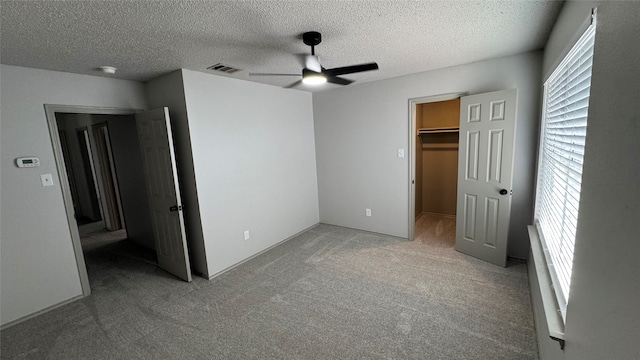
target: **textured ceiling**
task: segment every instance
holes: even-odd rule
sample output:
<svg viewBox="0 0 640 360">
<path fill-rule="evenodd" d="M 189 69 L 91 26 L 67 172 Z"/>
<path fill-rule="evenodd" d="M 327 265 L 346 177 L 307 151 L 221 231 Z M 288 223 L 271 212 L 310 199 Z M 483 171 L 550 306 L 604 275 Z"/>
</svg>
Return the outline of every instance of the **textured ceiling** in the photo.
<svg viewBox="0 0 640 360">
<path fill-rule="evenodd" d="M 0 61 L 4 64 L 102 76 L 95 68 L 106 64 L 118 68 L 115 78 L 145 81 L 179 68 L 218 74 L 205 68 L 220 62 L 243 70 L 226 76 L 285 87 L 296 81 L 296 77 L 249 77 L 248 72 L 299 73 L 302 67 L 299 54 L 308 54 L 311 48 L 303 44 L 300 34 L 312 30 L 322 32 L 323 42 L 315 48 L 323 67 L 330 68 L 375 61 L 379 64 L 381 70 L 345 76 L 358 82 L 372 81 L 519 53 L 542 48 L 562 5 L 557 1 L 352 1 L 21 1 L 1 1 Z M 298 87 L 302 90 L 326 89 L 337 85 L 326 85 L 319 88 Z"/>
</svg>

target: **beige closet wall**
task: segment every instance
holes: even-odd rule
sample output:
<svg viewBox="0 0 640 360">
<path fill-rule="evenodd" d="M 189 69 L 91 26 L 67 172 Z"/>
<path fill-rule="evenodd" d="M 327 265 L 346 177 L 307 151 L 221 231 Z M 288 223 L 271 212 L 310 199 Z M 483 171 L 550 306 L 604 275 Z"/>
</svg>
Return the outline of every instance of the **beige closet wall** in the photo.
<svg viewBox="0 0 640 360">
<path fill-rule="evenodd" d="M 458 133 L 434 133 L 432 134 L 419 136 L 419 142 L 421 150 L 417 160 L 422 160 L 420 176 L 421 176 L 421 197 L 422 201 L 421 212 L 455 215 L 456 211 L 458 152 Z M 422 128 L 459 127 L 460 99 L 447 101 L 421 104 Z"/>
</svg>

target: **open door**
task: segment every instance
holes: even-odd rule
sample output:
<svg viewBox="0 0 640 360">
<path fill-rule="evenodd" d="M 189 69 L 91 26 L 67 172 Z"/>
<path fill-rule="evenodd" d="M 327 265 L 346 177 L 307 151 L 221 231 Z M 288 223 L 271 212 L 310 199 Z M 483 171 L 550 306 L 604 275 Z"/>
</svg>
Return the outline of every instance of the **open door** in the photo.
<svg viewBox="0 0 640 360">
<path fill-rule="evenodd" d="M 513 89 L 462 97 L 460 117 L 460 140 L 458 170 L 457 212 L 456 231 L 456 250 L 500 266 L 506 267 L 508 230 L 510 220 L 513 168 L 517 91 Z"/>
<path fill-rule="evenodd" d="M 192 281 L 186 238 L 183 213 L 177 173 L 174 148 L 169 116 L 168 108 L 162 108 L 136 114 L 136 120 L 140 141 L 143 166 L 155 240 L 158 263 L 161 268 L 188 282 Z"/>
</svg>

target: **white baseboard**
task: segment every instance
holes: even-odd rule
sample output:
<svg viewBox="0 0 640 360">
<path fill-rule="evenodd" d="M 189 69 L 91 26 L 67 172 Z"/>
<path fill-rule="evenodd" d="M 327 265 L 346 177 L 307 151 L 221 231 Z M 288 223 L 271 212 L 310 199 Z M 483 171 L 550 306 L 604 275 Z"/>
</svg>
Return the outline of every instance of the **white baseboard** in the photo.
<svg viewBox="0 0 640 360">
<path fill-rule="evenodd" d="M 270 250 L 290 240 L 311 229 L 319 225 L 321 223 L 319 222 L 277 243 L 249 257 L 214 274 L 209 276 L 208 279 L 211 280 L 216 277 L 221 275 L 246 262 Z"/>
<path fill-rule="evenodd" d="M 80 299 L 84 297 L 84 295 L 79 295 L 51 306 L 45 308 L 30 314 L 8 322 L 0 326 L 0 330 L 4 330 L 10 327 L 38 316 L 58 308 L 66 305 Z"/>
</svg>

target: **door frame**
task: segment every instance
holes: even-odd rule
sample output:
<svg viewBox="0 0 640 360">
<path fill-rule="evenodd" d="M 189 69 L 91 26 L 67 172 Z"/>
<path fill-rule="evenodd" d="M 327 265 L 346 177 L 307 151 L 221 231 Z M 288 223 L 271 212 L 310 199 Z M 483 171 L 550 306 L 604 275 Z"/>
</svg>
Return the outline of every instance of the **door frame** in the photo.
<svg viewBox="0 0 640 360">
<path fill-rule="evenodd" d="M 409 216 L 408 223 L 408 240 L 413 242 L 415 235 L 415 189 L 416 167 L 415 161 L 416 157 L 416 139 L 417 135 L 416 118 L 416 107 L 420 104 L 444 101 L 452 100 L 466 96 L 470 93 L 466 92 L 460 92 L 458 93 L 450 93 L 425 97 L 413 98 L 409 99 L 409 132 L 408 136 L 409 140 L 409 149 L 408 153 L 409 169 L 408 185 L 409 203 L 408 212 Z"/>
<path fill-rule="evenodd" d="M 104 217 L 106 230 L 113 231 L 124 228 L 124 220 L 119 193 L 119 188 L 115 169 L 115 165 L 112 154 L 108 126 L 107 121 L 91 125 L 91 137 L 98 162 L 97 167 L 100 171 L 96 171 L 97 177 L 97 183 L 101 190 L 103 211 L 106 215 Z M 102 151 L 98 147 L 103 147 Z"/>
<path fill-rule="evenodd" d="M 104 213 L 108 211 L 104 205 L 104 195 L 103 186 L 100 179 L 94 156 L 94 141 L 91 132 L 91 126 L 84 126 L 75 129 L 77 136 L 83 136 L 80 145 L 83 157 L 83 166 L 87 179 L 90 175 L 93 185 L 91 190 L 97 201 L 98 212 L 100 213 L 100 220 L 98 221 L 103 223 L 102 227 L 105 227 L 109 223 L 109 219 Z"/>
<path fill-rule="evenodd" d="M 74 215 L 74 210 L 66 168 L 56 120 L 56 113 L 100 114 L 103 115 L 132 115 L 144 110 L 138 109 L 102 107 L 71 105 L 44 104 L 44 107 L 51 140 L 56 167 L 58 172 L 65 210 L 69 228 L 80 281 L 82 290 L 82 296 L 89 296 L 91 292 L 84 256 L 82 248 L 77 224 Z"/>
</svg>

